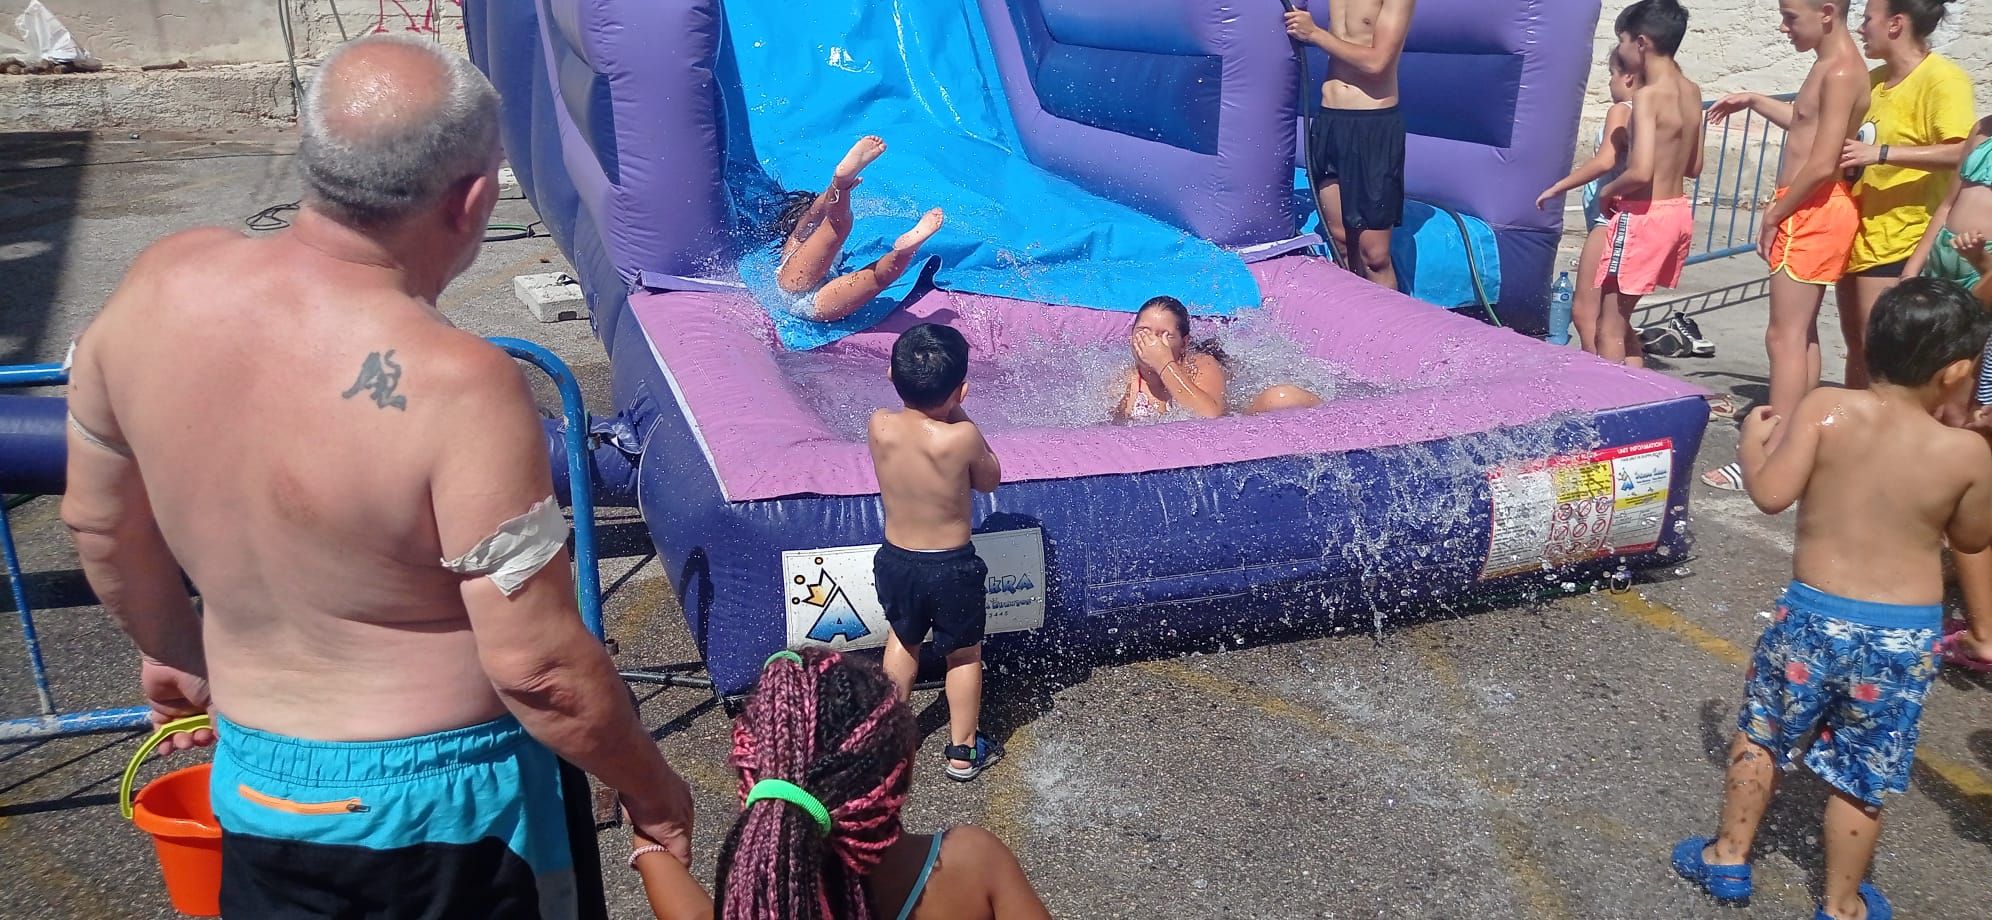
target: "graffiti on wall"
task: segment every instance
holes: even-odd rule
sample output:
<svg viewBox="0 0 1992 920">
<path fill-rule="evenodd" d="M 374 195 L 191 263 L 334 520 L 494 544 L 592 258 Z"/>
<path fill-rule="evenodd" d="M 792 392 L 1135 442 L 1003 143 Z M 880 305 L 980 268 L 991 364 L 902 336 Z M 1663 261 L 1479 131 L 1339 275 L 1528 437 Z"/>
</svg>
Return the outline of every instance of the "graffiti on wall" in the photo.
<svg viewBox="0 0 1992 920">
<path fill-rule="evenodd" d="M 462 0 L 378 0 L 377 16 L 371 28 L 371 33 L 408 32 L 434 35 L 442 29 L 446 20 L 452 20 L 450 27 L 460 31 L 463 27 L 461 12 Z M 445 14 L 440 8 L 447 6 L 456 7 L 455 15 Z"/>
</svg>

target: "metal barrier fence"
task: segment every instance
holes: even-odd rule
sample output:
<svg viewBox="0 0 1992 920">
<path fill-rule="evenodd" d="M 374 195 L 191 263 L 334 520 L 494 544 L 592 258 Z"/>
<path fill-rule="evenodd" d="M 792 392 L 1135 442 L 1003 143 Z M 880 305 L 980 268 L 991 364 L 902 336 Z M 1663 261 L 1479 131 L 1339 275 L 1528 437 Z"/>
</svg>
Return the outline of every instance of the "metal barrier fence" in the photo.
<svg viewBox="0 0 1992 920">
<path fill-rule="evenodd" d="M 578 381 L 561 359 L 540 345 L 515 338 L 493 338 L 492 343 L 546 373 L 555 383 L 562 401 L 570 497 L 574 528 L 577 601 L 582 619 L 597 639 L 605 640 L 596 539 L 586 412 Z M 0 548 L 36 691 L 39 713 L 0 721 L 0 742 L 35 741 L 69 736 L 146 729 L 148 708 L 140 706 L 66 712 L 58 710 L 36 629 L 8 512 L 27 496 L 11 496 L 0 502 Z M 0 389 L 66 384 L 68 375 L 58 363 L 0 367 Z"/>
<path fill-rule="evenodd" d="M 1690 191 L 1696 227 L 1687 264 L 1707 262 L 1755 251 L 1762 207 L 1775 186 L 1785 152 L 1786 132 L 1748 109 L 1727 118 L 1714 142 L 1713 178 L 1707 181 L 1708 194 L 1704 202 L 1704 182 L 1711 173 L 1711 164 L 1704 162 L 1702 173 L 1694 181 Z M 1793 93 L 1770 95 L 1775 101 L 1790 102 L 1796 97 Z M 1704 112 L 1713 105 L 1713 100 L 1703 103 Z M 1708 145 L 1704 139 L 1705 159 Z"/>
</svg>

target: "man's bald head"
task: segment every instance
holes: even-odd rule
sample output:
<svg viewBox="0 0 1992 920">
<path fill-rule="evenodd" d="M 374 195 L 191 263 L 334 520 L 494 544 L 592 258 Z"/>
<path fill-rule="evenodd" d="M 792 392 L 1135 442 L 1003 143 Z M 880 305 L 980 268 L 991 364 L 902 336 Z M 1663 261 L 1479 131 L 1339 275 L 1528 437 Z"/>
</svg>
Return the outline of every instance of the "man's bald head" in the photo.
<svg viewBox="0 0 1992 920">
<path fill-rule="evenodd" d="M 489 171 L 498 159 L 497 96 L 488 81 L 464 58 L 425 40 L 400 36 L 373 36 L 344 44 L 324 61 L 306 93 L 299 158 L 312 205 L 336 219 L 357 226 L 377 226 L 396 222 L 432 204 L 457 181 Z"/>
</svg>

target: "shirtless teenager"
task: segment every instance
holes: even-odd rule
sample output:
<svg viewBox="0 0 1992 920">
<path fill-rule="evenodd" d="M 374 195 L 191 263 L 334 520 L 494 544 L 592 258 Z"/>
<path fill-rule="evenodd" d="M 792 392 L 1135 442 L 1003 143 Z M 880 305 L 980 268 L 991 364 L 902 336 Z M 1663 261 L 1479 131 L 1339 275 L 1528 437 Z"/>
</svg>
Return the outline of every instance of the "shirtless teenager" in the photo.
<svg viewBox="0 0 1992 920">
<path fill-rule="evenodd" d="M 1774 202 L 1764 213 L 1757 250 L 1770 266 L 1769 293 L 1770 313 L 1765 340 L 1770 363 L 1769 402 L 1774 416 L 1789 418 L 1805 395 L 1819 385 L 1823 363 L 1816 320 L 1827 288 L 1837 284 L 1845 272 L 1860 226 L 1860 214 L 1840 166 L 1842 147 L 1858 130 L 1868 107 L 1866 64 L 1847 26 L 1844 0 L 1780 0 L 1781 29 L 1799 52 L 1815 52 L 1815 59 L 1795 99 L 1787 104 L 1750 91 L 1725 96 L 1708 109 L 1707 121 L 1719 125 L 1735 112 L 1748 109 L 1787 131 L 1786 154 L 1782 159 Z M 1740 468 L 1731 464 L 1706 473 L 1703 480 L 1713 487 L 1733 490 L 1741 487 Z"/>
<path fill-rule="evenodd" d="M 1329 6 L 1330 27 L 1322 30 L 1311 11 L 1297 10 L 1285 13 L 1286 31 L 1293 39 L 1316 46 L 1330 55 L 1332 66 L 1321 90 L 1321 111 L 1313 118 L 1309 147 L 1313 182 L 1330 236 L 1346 262 L 1374 283 L 1394 290 L 1398 285 L 1390 250 L 1391 230 L 1402 223 L 1406 126 L 1399 110 L 1398 69 L 1414 8 L 1414 0 L 1338 0 Z"/>
<path fill-rule="evenodd" d="M 633 825 L 689 861 L 690 795 L 637 718 L 609 657 L 580 621 L 538 415 L 523 374 L 502 351 L 449 323 L 434 306 L 445 286 L 475 260 L 497 193 L 497 95 L 465 59 L 423 40 L 381 36 L 354 41 L 328 56 L 308 92 L 298 159 L 307 194 L 292 230 L 258 239 L 211 227 L 174 234 L 144 251 L 73 349 L 68 486 L 62 509 L 91 586 L 144 652 L 140 680 L 157 722 L 206 710 L 217 720 L 212 802 L 222 828 L 221 910 L 229 916 L 350 916 L 366 905 L 409 916 L 577 915 L 576 873 L 597 871 L 572 859 L 570 833 L 592 840 L 593 828 L 566 826 L 557 754 L 621 791 Z M 181 583 L 182 568 L 202 592 L 205 613 L 196 613 Z"/>
<path fill-rule="evenodd" d="M 950 779 L 973 780 L 1001 750 L 978 730 L 982 685 L 981 644 L 985 633 L 987 568 L 971 540 L 971 491 L 994 492 L 1002 478 L 999 460 L 961 406 L 967 394 L 968 344 L 958 330 L 925 322 L 903 332 L 892 350 L 890 378 L 905 407 L 875 411 L 868 425 L 868 440 L 885 516 L 885 540 L 874 559 L 875 584 L 890 629 L 883 663 L 902 700 L 909 696 L 918 667 L 918 652 L 931 630 L 934 649 L 946 659 L 945 693 L 949 706 L 951 741 L 944 749 Z"/>
<path fill-rule="evenodd" d="M 1692 202 L 1685 194 L 1686 177 L 1699 175 L 1702 161 L 1700 89 L 1683 75 L 1674 57 L 1686 33 L 1688 14 L 1676 0 L 1640 0 L 1625 8 L 1614 21 L 1619 53 L 1642 74 L 1642 85 L 1633 95 L 1632 146 L 1624 173 L 1598 192 L 1601 212 L 1611 215 L 1607 242 L 1595 278 L 1602 295 L 1598 340 L 1600 357 L 1637 367 L 1643 364 L 1639 338 L 1631 333 L 1631 317 L 1641 298 L 1657 289 L 1677 285 L 1688 254 L 1693 227 Z"/>
</svg>

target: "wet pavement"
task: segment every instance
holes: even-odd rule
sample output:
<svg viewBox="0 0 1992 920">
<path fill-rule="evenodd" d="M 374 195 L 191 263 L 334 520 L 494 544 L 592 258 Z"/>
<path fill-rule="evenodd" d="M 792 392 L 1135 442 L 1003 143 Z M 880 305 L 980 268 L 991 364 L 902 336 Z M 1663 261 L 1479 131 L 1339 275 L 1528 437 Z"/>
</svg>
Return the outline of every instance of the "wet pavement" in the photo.
<svg viewBox="0 0 1992 920">
<path fill-rule="evenodd" d="M 1665 858 L 1674 840 L 1711 829 L 1745 655 L 1789 573 L 1791 518 L 1761 516 L 1744 497 L 1695 488 L 1693 554 L 1622 595 L 1606 592 L 1462 612 L 1430 611 L 1376 635 L 1365 612 L 1309 611 L 1312 626 L 1277 636 L 1224 637 L 1107 660 L 1073 654 L 1004 663 L 989 681 L 986 723 L 1008 745 L 1008 759 L 974 784 L 954 785 L 939 772 L 944 710 L 929 693 L 916 697 L 926 738 L 906 822 L 917 830 L 977 822 L 1008 840 L 1056 915 L 1143 918 L 1284 917 L 1808 917 L 1821 872 L 1817 825 L 1825 788 L 1802 773 L 1786 782 L 1764 825 L 1753 906 L 1721 910 L 1673 877 Z M 297 195 L 282 137 L 0 136 L 0 362 L 54 360 L 142 246 L 164 232 L 201 223 L 231 224 Z M 11 917 L 169 917 L 146 839 L 116 817 L 115 778 L 136 737 L 104 735 L 0 749 L 0 915 Z M 1875 877 L 1905 918 L 1983 917 L 1992 891 L 1992 683 L 1947 672 L 1931 696 L 1912 790 L 1891 801 Z M 67 708 L 134 701 L 135 652 L 90 601 L 50 498 L 13 512 L 58 699 Z M 547 343 L 574 364 L 590 394 L 602 400 L 607 365 L 583 323 L 536 324 L 510 295 L 512 275 L 565 267 L 549 239 L 495 242 L 443 303 L 459 324 L 484 334 L 520 335 Z M 698 870 L 707 879 L 733 807 L 726 716 L 697 690 L 639 688 L 646 722 L 698 792 Z M 604 523 L 610 625 L 626 666 L 686 660 L 691 651 L 674 599 L 632 516 L 611 511 Z M 1734 292 L 1687 299 L 1720 354 L 1664 370 L 1747 400 L 1763 396 L 1762 299 L 1732 304 Z M 27 714 L 35 702 L 12 617 L 0 626 L 0 713 Z M 613 917 L 646 917 L 619 829 L 601 835 Z M 1762 277 L 1759 264 L 1738 259 L 1689 269 L 1688 291 L 1718 291 Z M 1735 430 L 1717 420 L 1703 449 L 1703 468 L 1730 459 Z M 1831 305 L 1822 321 L 1830 372 L 1838 371 Z M 499 220 L 532 220 L 524 202 L 503 202 Z"/>
</svg>

